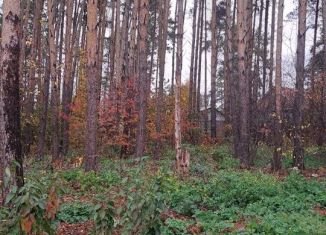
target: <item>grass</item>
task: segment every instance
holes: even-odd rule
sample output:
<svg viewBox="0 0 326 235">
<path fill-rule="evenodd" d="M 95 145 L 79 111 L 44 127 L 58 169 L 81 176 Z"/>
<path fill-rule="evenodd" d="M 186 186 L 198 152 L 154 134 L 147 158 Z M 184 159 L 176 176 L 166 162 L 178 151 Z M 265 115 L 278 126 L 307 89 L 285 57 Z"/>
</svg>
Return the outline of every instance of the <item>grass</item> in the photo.
<svg viewBox="0 0 326 235">
<path fill-rule="evenodd" d="M 64 189 L 61 196 L 74 198 L 74 200 L 62 203 L 55 222 L 81 223 L 92 219 L 91 212 L 97 203 L 110 199 L 114 204 L 115 229 L 123 234 L 156 234 L 195 234 L 227 234 L 326 234 L 326 218 L 315 209 L 326 210 L 326 178 L 316 179 L 307 179 L 296 171 L 292 171 L 286 176 L 281 179 L 273 175 L 263 173 L 259 168 L 266 167 L 269 163 L 271 155 L 270 149 L 265 146 L 260 146 L 255 164 L 259 170 L 252 171 L 237 170 L 239 162 L 234 159 L 227 145 L 216 147 L 201 147 L 187 146 L 191 154 L 191 161 L 190 176 L 182 180 L 173 173 L 174 157 L 174 152 L 169 150 L 157 160 L 147 157 L 140 161 L 124 160 L 120 161 L 105 157 L 101 157 L 99 173 L 85 173 L 79 168 L 61 170 L 58 176 Z M 325 157 L 321 158 L 320 150 L 316 148 L 308 148 L 306 152 L 306 162 L 307 166 L 316 168 L 325 166 Z M 41 174 L 46 175 L 51 174 L 31 167 L 29 175 Z M 288 152 L 283 157 L 283 166 L 290 166 Z"/>
</svg>

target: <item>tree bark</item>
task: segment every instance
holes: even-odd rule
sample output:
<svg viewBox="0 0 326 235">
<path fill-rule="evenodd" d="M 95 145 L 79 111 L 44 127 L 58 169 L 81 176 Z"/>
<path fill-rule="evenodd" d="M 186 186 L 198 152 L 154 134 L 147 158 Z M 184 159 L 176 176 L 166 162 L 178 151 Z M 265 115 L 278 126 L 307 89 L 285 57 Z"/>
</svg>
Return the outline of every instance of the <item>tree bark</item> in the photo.
<svg viewBox="0 0 326 235">
<path fill-rule="evenodd" d="M 3 3 L 3 15 L 2 32 L 0 64 L 0 158 L 0 170 L 3 183 L 2 194 L 3 202 L 4 202 L 14 181 L 10 173 L 10 170 L 15 160 L 19 165 L 16 166 L 16 182 L 18 187 L 22 187 L 24 183 L 23 170 L 23 159 L 20 138 L 20 105 L 19 82 L 19 71 L 20 45 L 20 39 L 19 34 L 21 25 L 20 12 L 20 1 L 16 0 L 5 0 Z"/>
<path fill-rule="evenodd" d="M 216 1 L 214 0 L 212 2 L 212 13 L 211 24 L 212 40 L 211 45 L 212 43 L 211 60 L 211 128 L 210 132 L 211 134 L 211 138 L 214 139 L 217 137 L 216 128 L 216 83 L 217 63 L 217 52 L 218 54 L 217 47 L 217 28 L 216 5 Z"/>
<path fill-rule="evenodd" d="M 239 1 L 238 4 L 237 14 L 238 34 L 238 68 L 239 80 L 240 112 L 240 117 L 239 128 L 240 132 L 239 153 L 239 157 L 242 167 L 247 168 L 250 166 L 250 151 L 249 146 L 250 142 L 249 129 L 249 80 L 248 76 L 247 69 L 248 58 L 246 54 L 246 50 L 248 42 L 248 20 L 250 12 L 247 9 L 249 5 L 248 1 Z"/>
<path fill-rule="evenodd" d="M 88 0 L 87 9 L 87 33 L 86 37 L 87 43 L 86 48 L 87 46 L 87 107 L 86 142 L 86 154 L 85 171 L 97 170 L 97 138 L 98 116 L 98 99 L 99 95 L 98 76 L 98 49 L 97 30 L 97 14 L 98 0 Z"/>
<path fill-rule="evenodd" d="M 294 127 L 293 140 L 294 144 L 293 157 L 293 166 L 300 169 L 304 169 L 304 156 L 302 129 L 302 107 L 304 103 L 304 91 L 305 55 L 306 26 L 307 4 L 307 0 L 303 0 L 299 2 L 299 12 L 298 35 L 297 50 L 296 73 L 296 88 L 293 113 L 294 121 Z"/>
<path fill-rule="evenodd" d="M 176 161 L 176 165 L 177 167 L 181 160 L 181 144 L 182 142 L 181 137 L 182 139 L 181 132 L 181 105 L 180 107 L 181 85 L 182 64 L 183 44 L 184 21 L 183 6 L 183 0 L 177 0 L 178 13 L 178 17 L 177 40 L 177 52 L 176 69 L 176 73 L 175 78 L 176 76 L 175 93 L 175 139 Z M 179 171 L 178 167 L 177 168 Z"/>
<path fill-rule="evenodd" d="M 139 24 L 138 46 L 139 72 L 139 77 L 138 75 L 139 83 L 139 117 L 137 130 L 136 145 L 136 157 L 140 157 L 144 155 L 145 150 L 146 120 L 146 113 L 147 111 L 146 102 L 147 96 L 146 98 L 147 81 L 148 77 L 147 70 L 147 48 L 146 41 L 148 33 L 147 29 L 149 16 L 148 6 L 149 2 L 148 0 L 140 0 Z"/>
</svg>

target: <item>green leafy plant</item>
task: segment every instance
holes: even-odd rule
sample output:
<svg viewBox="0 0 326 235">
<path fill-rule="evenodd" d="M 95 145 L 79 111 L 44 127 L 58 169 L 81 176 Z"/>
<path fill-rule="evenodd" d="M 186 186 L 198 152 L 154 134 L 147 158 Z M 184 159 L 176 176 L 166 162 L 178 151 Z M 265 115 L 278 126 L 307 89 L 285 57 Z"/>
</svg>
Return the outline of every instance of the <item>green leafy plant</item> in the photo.
<svg viewBox="0 0 326 235">
<path fill-rule="evenodd" d="M 152 182 L 145 182 L 140 179 L 137 179 L 134 186 L 130 190 L 127 196 L 128 200 L 125 208 L 121 209 L 124 213 L 121 223 L 123 226 L 123 234 L 159 234 L 162 227 L 162 222 L 160 216 L 165 207 L 165 202 L 163 193 L 162 188 L 163 176 L 159 175 L 154 178 Z"/>
<path fill-rule="evenodd" d="M 97 235 L 110 235 L 114 227 L 114 213 L 113 202 L 110 201 L 104 204 L 97 204 L 93 209 L 92 215 L 94 222 L 94 226 L 93 233 Z"/>
<path fill-rule="evenodd" d="M 92 212 L 94 206 L 91 204 L 79 201 L 75 201 L 73 202 L 65 203 L 61 205 L 59 212 L 57 216 L 57 219 L 62 222 L 66 222 L 72 224 L 81 222 L 85 222 L 91 218 Z"/>
<path fill-rule="evenodd" d="M 56 214 L 59 208 L 59 199 L 57 194 L 60 189 L 56 180 L 56 176 L 55 176 L 49 180 L 45 178 L 28 180 L 22 188 L 13 187 L 6 199 L 5 206 L 7 208 L 3 214 L 3 222 L 0 226 L 0 233 L 9 234 L 21 234 L 25 233 L 28 234 L 32 233 L 41 234 L 41 233 L 54 234 L 55 230 L 55 224 L 54 222 Z M 53 183 L 46 184 L 51 181 Z"/>
</svg>

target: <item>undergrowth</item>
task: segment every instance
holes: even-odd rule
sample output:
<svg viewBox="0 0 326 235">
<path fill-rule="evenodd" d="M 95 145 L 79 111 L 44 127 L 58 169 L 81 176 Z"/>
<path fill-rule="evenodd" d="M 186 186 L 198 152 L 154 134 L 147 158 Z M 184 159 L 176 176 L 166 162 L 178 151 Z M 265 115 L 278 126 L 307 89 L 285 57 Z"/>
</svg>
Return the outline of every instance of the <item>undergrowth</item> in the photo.
<svg viewBox="0 0 326 235">
<path fill-rule="evenodd" d="M 218 147 L 206 148 L 186 146 L 191 153 L 190 175 L 186 179 L 181 179 L 173 172 L 174 158 L 173 151 L 169 151 L 154 161 L 149 157 L 133 160 L 112 160 L 105 157 L 101 158 L 99 173 L 91 172 L 87 173 L 78 168 L 61 171 L 58 175 L 60 179 L 60 187 L 64 188 L 61 196 L 76 198 L 68 202 L 61 203 L 55 217 L 49 224 L 52 232 L 60 222 L 72 224 L 85 222 L 90 220 L 94 222 L 93 234 L 109 234 L 114 230 L 119 230 L 123 234 L 160 234 L 173 235 L 192 234 L 194 229 L 201 234 L 326 234 L 326 218 L 317 211 L 326 209 L 326 179 L 308 179 L 295 171 L 291 171 L 289 175 L 279 179 L 272 175 L 263 173 L 258 170 L 252 171 L 237 170 L 239 163 L 233 156 L 228 145 Z M 46 201 L 52 181 L 49 179 L 40 184 L 34 178 L 30 178 L 26 181 L 35 186 L 36 202 L 32 204 L 31 211 L 35 219 L 35 225 L 50 222 L 43 219 L 46 210 L 42 211 L 42 206 Z M 320 154 L 317 149 L 306 149 L 307 157 L 306 163 L 312 166 L 319 167 L 323 166 L 323 161 L 319 160 Z M 12 204 L 0 209 L 0 220 L 9 222 L 15 213 L 20 214 L 19 207 L 11 212 Z M 269 152 L 268 147 L 265 146 L 258 151 L 259 159 L 256 163 L 262 167 L 266 166 Z M 287 158 L 286 152 L 283 162 L 286 167 Z M 16 228 L 21 229 L 20 223 L 16 221 Z M 81 201 L 81 195 L 89 199 Z M 17 197 L 13 191 L 12 198 L 17 198 L 23 195 Z M 37 175 L 36 171 L 29 175 Z M 43 229 L 39 227 L 34 229 Z"/>
</svg>

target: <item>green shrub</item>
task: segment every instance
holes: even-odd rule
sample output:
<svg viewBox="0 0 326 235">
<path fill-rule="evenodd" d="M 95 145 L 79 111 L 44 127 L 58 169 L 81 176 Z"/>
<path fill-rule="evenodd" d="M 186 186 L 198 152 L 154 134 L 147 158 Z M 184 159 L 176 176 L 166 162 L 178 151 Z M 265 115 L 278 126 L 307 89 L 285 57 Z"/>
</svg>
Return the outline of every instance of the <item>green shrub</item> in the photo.
<svg viewBox="0 0 326 235">
<path fill-rule="evenodd" d="M 160 216 L 161 212 L 165 209 L 165 204 L 164 195 L 162 189 L 163 175 L 157 175 L 153 180 L 149 182 L 145 182 L 140 178 L 135 180 L 134 184 L 130 187 L 128 191 L 126 196 L 128 199 L 125 207 L 120 209 L 123 214 L 122 221 L 121 219 L 120 223 L 123 227 L 122 234 L 160 234 L 162 227 L 162 222 Z"/>
<path fill-rule="evenodd" d="M 220 169 L 233 169 L 238 167 L 239 165 L 239 160 L 234 157 L 231 152 L 229 146 L 225 145 L 221 145 L 213 151 L 212 155 L 213 159 L 217 162 Z"/>
<path fill-rule="evenodd" d="M 194 223 L 193 222 L 193 221 L 186 220 L 174 219 L 169 218 L 166 222 L 166 227 L 167 225 L 168 230 L 170 230 L 172 234 L 176 234 L 181 235 L 190 234 L 187 232 L 187 228 Z"/>
<path fill-rule="evenodd" d="M 45 233 L 54 235 L 55 227 L 54 219 L 59 206 L 59 202 L 57 194 L 60 190 L 58 184 L 56 174 L 53 178 L 52 176 L 46 178 L 32 179 L 28 180 L 22 188 L 13 187 L 7 197 L 5 202 L 5 206 L 1 211 L 1 215 L 0 234 L 25 234 L 23 233 L 32 234 L 30 233 L 40 234 Z"/>
<path fill-rule="evenodd" d="M 61 205 L 57 218 L 59 221 L 68 223 L 72 224 L 77 223 L 88 221 L 92 215 L 93 205 L 85 202 L 78 201 L 74 201 L 74 202 L 65 203 Z"/>
<path fill-rule="evenodd" d="M 95 205 L 92 212 L 92 216 L 94 221 L 94 226 L 93 233 L 97 235 L 110 235 L 114 227 L 114 212 L 113 203 L 112 201 L 108 201 L 105 205 L 101 204 L 99 204 Z"/>
</svg>

